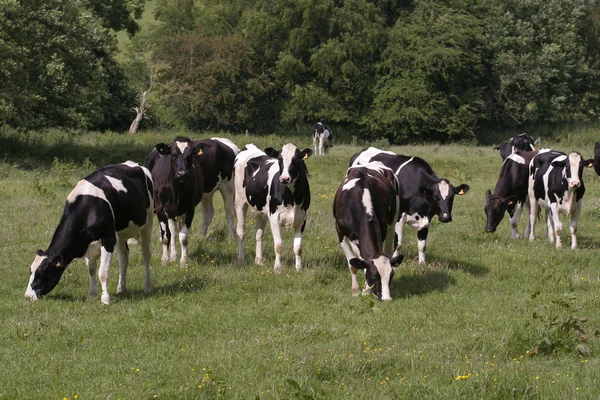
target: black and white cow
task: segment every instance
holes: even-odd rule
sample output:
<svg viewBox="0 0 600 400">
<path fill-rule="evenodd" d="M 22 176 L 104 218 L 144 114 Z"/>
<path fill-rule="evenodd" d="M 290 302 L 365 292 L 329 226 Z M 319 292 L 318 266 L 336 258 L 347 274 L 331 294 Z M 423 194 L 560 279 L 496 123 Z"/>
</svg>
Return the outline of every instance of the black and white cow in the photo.
<svg viewBox="0 0 600 400">
<path fill-rule="evenodd" d="M 199 162 L 203 173 L 204 181 L 204 193 L 200 204 L 202 216 L 201 228 L 200 231 L 201 235 L 205 235 L 214 215 L 213 196 L 218 189 L 223 199 L 225 215 L 227 220 L 229 237 L 233 239 L 235 220 L 234 199 L 235 191 L 233 175 L 235 156 L 239 153 L 239 149 L 230 139 L 214 137 L 210 139 L 198 140 L 192 140 L 193 147 L 201 143 L 204 145 L 202 154 L 197 156 Z M 151 172 L 156 159 L 159 155 L 156 149 L 153 149 L 151 153 L 146 157 L 145 165 Z"/>
<path fill-rule="evenodd" d="M 400 209 L 401 218 L 396 227 L 396 234 L 398 238 L 398 248 L 402 245 L 403 237 L 403 225 L 407 224 L 417 231 L 418 243 L 419 263 L 425 263 L 426 242 L 430 223 L 433 217 L 437 215 L 440 222 L 447 223 L 452 221 L 452 210 L 455 195 L 463 195 L 469 190 L 469 186 L 465 184 L 454 187 L 449 180 L 438 177 L 428 163 L 421 158 L 399 155 L 391 152 L 370 147 L 353 155 L 350 161 L 350 166 L 363 165 L 373 161 L 379 161 L 394 171 L 399 183 Z M 392 257 L 398 256 L 397 251 Z"/>
<path fill-rule="evenodd" d="M 499 151 L 502 158 L 504 160 L 511 154 L 513 154 L 518 151 L 534 151 L 536 150 L 534 146 L 535 142 L 534 138 L 532 136 L 525 133 L 521 134 L 513 137 L 507 141 L 504 142 L 498 146 L 494 147 L 494 150 Z"/>
<path fill-rule="evenodd" d="M 312 133 L 314 149 L 315 154 L 319 155 L 323 155 L 327 153 L 333 144 L 333 134 L 330 128 L 325 124 L 321 122 L 318 122 L 313 125 L 312 129 Z"/>
<path fill-rule="evenodd" d="M 511 236 L 514 240 L 519 237 L 518 230 L 518 223 L 524 207 L 529 207 L 528 184 L 529 186 L 529 165 L 531 160 L 539 152 L 535 151 L 519 152 L 511 154 L 504 160 L 499 177 L 492 195 L 489 189 L 486 193 L 486 202 L 484 208 L 487 217 L 486 232 L 494 232 L 502 220 L 507 210 L 510 217 L 512 231 Z M 530 232 L 530 225 L 528 223 L 524 237 L 528 237 Z"/>
<path fill-rule="evenodd" d="M 294 252 L 296 257 L 295 264 L 297 271 L 301 271 L 302 236 L 305 226 L 306 214 L 310 204 L 310 190 L 307 176 L 308 172 L 304 160 L 312 155 L 312 149 L 299 150 L 293 143 L 286 143 L 280 151 L 268 147 L 264 152 L 252 144 L 247 145 L 238 155 L 235 162 L 235 205 L 237 220 L 238 250 L 238 262 L 243 262 L 245 258 L 244 242 L 246 213 L 248 208 L 257 215 L 256 228 L 256 249 L 255 264 L 262 263 L 262 239 L 267 220 L 269 221 L 274 241 L 275 257 L 274 271 L 279 274 L 282 270 L 281 259 L 283 244 L 280 227 L 294 228 Z"/>
<path fill-rule="evenodd" d="M 112 254 L 116 250 L 118 256 L 120 271 L 117 293 L 126 292 L 126 277 L 128 257 L 127 239 L 139 234 L 140 236 L 145 272 L 144 290 L 149 293 L 152 289 L 150 274 L 150 245 L 153 217 L 152 179 L 149 170 L 131 161 L 121 164 L 110 165 L 99 169 L 78 182 L 67 198 L 62 216 L 46 251 L 39 250 L 30 268 L 30 277 L 25 296 L 34 300 L 50 292 L 58 283 L 64 271 L 73 259 L 85 256 L 90 276 L 89 296 L 94 299 L 97 295 L 96 262 L 100 257 L 100 266 L 98 274 L 102 289 L 101 302 L 109 305 L 110 299 L 107 288 Z"/>
<path fill-rule="evenodd" d="M 352 295 L 359 295 L 359 287 L 356 274 L 358 269 L 365 269 L 366 280 L 363 294 L 373 293 L 379 300 L 391 300 L 390 287 L 394 273 L 393 267 L 401 263 L 403 256 L 399 255 L 389 260 L 393 250 L 395 225 L 399 218 L 400 200 L 398 194 L 398 182 L 392 170 L 379 162 L 372 162 L 367 164 L 350 167 L 344 180 L 337 190 L 334 201 L 333 210 L 340 245 L 347 259 L 352 278 Z"/>
<path fill-rule="evenodd" d="M 541 151 L 530 161 L 530 181 L 529 186 L 530 220 L 531 229 L 529 239 L 534 241 L 535 237 L 534 229 L 539 206 L 546 208 L 547 237 L 550 242 L 554 242 L 556 236 L 556 247 L 562 247 L 560 236 L 563 229 L 563 225 L 560 219 L 560 214 L 570 216 L 571 248 L 576 250 L 577 246 L 576 236 L 578 219 L 582 206 L 582 199 L 585 192 L 585 186 L 582 178 L 583 168 L 593 166 L 593 160 L 584 160 L 579 152 L 572 152 L 567 154 L 551 151 Z"/>
<path fill-rule="evenodd" d="M 161 260 L 164 265 L 169 261 L 176 261 L 177 253 L 175 242 L 177 231 L 179 231 L 179 240 L 181 247 L 180 267 L 184 267 L 187 263 L 188 249 L 188 239 L 195 212 L 195 208 L 201 201 L 203 194 L 204 180 L 202 171 L 196 155 L 202 151 L 204 146 L 201 142 L 195 146 L 188 137 L 177 137 L 171 144 L 159 143 L 155 147 L 159 155 L 156 159 L 152 171 L 152 176 L 154 183 L 154 197 L 155 209 L 160 225 L 160 239 L 163 246 L 163 251 Z"/>
<path fill-rule="evenodd" d="M 600 141 L 599 141 L 595 143 L 594 153 L 594 157 L 593 164 L 594 170 L 599 177 L 600 175 Z"/>
</svg>

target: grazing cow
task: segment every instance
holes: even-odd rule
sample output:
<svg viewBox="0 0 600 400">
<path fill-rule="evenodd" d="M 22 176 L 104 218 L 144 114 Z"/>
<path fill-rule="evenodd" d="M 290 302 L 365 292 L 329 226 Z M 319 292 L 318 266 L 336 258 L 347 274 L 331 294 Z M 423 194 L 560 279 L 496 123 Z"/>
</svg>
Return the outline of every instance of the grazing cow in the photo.
<svg viewBox="0 0 600 400">
<path fill-rule="evenodd" d="M 511 154 L 513 154 L 518 151 L 535 151 L 534 143 L 535 143 L 533 136 L 523 133 L 513 137 L 507 141 L 503 142 L 501 145 L 494 147 L 494 150 L 499 151 L 502 158 L 504 160 Z"/>
<path fill-rule="evenodd" d="M 235 192 L 233 175 L 233 171 L 235 158 L 239 151 L 238 147 L 229 139 L 214 137 L 210 139 L 198 140 L 191 141 L 194 147 L 201 143 L 204 145 L 202 154 L 197 157 L 203 173 L 204 181 L 204 193 L 200 204 L 202 216 L 202 220 L 200 232 L 203 236 L 205 235 L 214 215 L 213 196 L 216 191 L 219 190 L 223 199 L 225 212 L 228 226 L 228 234 L 231 239 L 234 235 L 234 198 Z M 156 159 L 159 155 L 156 149 L 153 149 L 151 153 L 146 157 L 145 165 L 151 172 Z"/>
<path fill-rule="evenodd" d="M 310 204 L 310 190 L 307 176 L 308 172 L 304 160 L 312 155 L 312 150 L 308 148 L 300 151 L 293 143 L 286 143 L 279 152 L 269 147 L 263 152 L 252 144 L 247 145 L 238 155 L 235 162 L 235 205 L 237 220 L 238 250 L 238 262 L 243 262 L 245 257 L 244 244 L 246 212 L 249 206 L 252 211 L 257 214 L 256 229 L 256 250 L 255 263 L 259 265 L 262 261 L 262 241 L 265 224 L 269 221 L 274 241 L 275 257 L 274 272 L 281 273 L 281 255 L 283 248 L 283 244 L 280 227 L 294 228 L 295 233 L 294 240 L 295 266 L 297 271 L 301 271 L 302 236 L 305 226 L 306 214 Z"/>
<path fill-rule="evenodd" d="M 401 218 L 396 227 L 396 233 L 398 237 L 398 249 L 402 244 L 404 223 L 417 230 L 418 243 L 419 263 L 426 263 L 425 254 L 429 225 L 432 218 L 437 215 L 440 222 L 447 223 L 452 221 L 452 208 L 455 195 L 464 195 L 470 188 L 465 183 L 455 187 L 446 179 L 438 177 L 427 162 L 418 157 L 404 156 L 370 147 L 352 156 L 350 166 L 362 165 L 374 161 L 379 161 L 394 171 L 399 183 L 400 209 Z M 398 256 L 397 251 L 392 257 Z"/>
<path fill-rule="evenodd" d="M 120 269 L 117 293 L 126 292 L 126 276 L 129 253 L 126 242 L 128 238 L 140 234 L 140 238 L 145 269 L 144 290 L 149 293 L 152 289 L 150 274 L 150 242 L 153 218 L 152 180 L 149 170 L 131 161 L 121 164 L 110 165 L 99 169 L 78 182 L 67 198 L 62 216 L 47 251 L 38 250 L 35 259 L 30 268 L 30 277 L 25 296 L 34 300 L 50 292 L 58 283 L 64 271 L 73 259 L 85 256 L 90 276 L 89 296 L 94 299 L 97 295 L 96 262 L 100 257 L 100 267 L 98 274 L 102 289 L 101 302 L 109 305 L 110 299 L 107 288 L 112 255 L 116 248 Z"/>
<path fill-rule="evenodd" d="M 203 195 L 204 181 L 202 170 L 196 155 L 203 150 L 204 144 L 200 143 L 194 146 L 191 140 L 186 137 L 177 137 L 171 144 L 159 143 L 155 147 L 159 155 L 156 159 L 152 171 L 152 176 L 154 183 L 154 197 L 155 209 L 160 225 L 160 238 L 163 246 L 162 263 L 165 264 L 169 261 L 175 261 L 177 257 L 177 251 L 175 243 L 175 236 L 178 230 L 181 249 L 180 265 L 183 269 L 187 262 L 189 231 L 193 221 L 196 206 L 200 203 Z M 168 252 L 170 246 L 170 257 Z"/>
<path fill-rule="evenodd" d="M 539 205 L 546 209 L 547 234 L 549 242 L 553 242 L 556 235 L 556 247 L 562 247 L 560 237 L 563 225 L 560 219 L 560 214 L 571 217 L 570 228 L 572 241 L 571 248 L 576 250 L 577 246 L 576 236 L 578 219 L 582 206 L 582 198 L 585 192 L 585 186 L 582 178 L 583 168 L 593 166 L 593 160 L 584 160 L 579 152 L 572 152 L 568 154 L 550 151 L 544 151 L 535 156 L 530 163 L 529 201 L 530 205 L 530 224 L 531 228 L 529 239 L 534 240 L 534 229 Z"/>
<path fill-rule="evenodd" d="M 315 154 L 319 155 L 323 155 L 327 153 L 333 144 L 333 134 L 330 128 L 325 124 L 321 122 L 318 122 L 313 125 L 312 130 L 313 141 L 314 149 Z"/>
<path fill-rule="evenodd" d="M 517 152 L 508 156 L 503 163 L 498 181 L 497 181 L 493 195 L 489 189 L 486 193 L 486 202 L 484 209 L 487 216 L 486 232 L 494 232 L 502 220 L 507 210 L 510 217 L 512 232 L 511 236 L 514 240 L 519 237 L 518 232 L 518 223 L 524 206 L 529 207 L 528 199 L 529 171 L 529 164 L 532 159 L 539 152 L 535 151 L 528 152 Z M 524 236 L 529 237 L 530 226 L 529 222 Z"/>
<path fill-rule="evenodd" d="M 366 280 L 363 294 L 373 293 L 379 300 L 391 300 L 390 287 L 394 273 L 393 267 L 401 263 L 403 256 L 399 255 L 390 260 L 393 248 L 395 226 L 399 216 L 400 200 L 398 194 L 398 182 L 392 170 L 379 162 L 372 162 L 364 165 L 353 166 L 348 169 L 346 177 L 336 192 L 333 207 L 333 212 L 340 245 L 347 259 L 352 279 L 352 294 L 356 297 L 359 293 L 359 287 L 356 275 L 358 269 L 365 269 Z"/>
</svg>

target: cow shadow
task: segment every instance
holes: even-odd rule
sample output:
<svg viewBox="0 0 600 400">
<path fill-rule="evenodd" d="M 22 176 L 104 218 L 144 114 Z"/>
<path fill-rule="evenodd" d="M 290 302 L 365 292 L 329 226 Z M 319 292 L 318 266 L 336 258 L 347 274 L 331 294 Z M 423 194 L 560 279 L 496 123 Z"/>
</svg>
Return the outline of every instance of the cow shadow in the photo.
<svg viewBox="0 0 600 400">
<path fill-rule="evenodd" d="M 418 274 L 402 275 L 399 278 L 395 278 L 391 290 L 392 298 L 406 298 L 414 296 L 420 296 L 428 293 L 442 291 L 446 290 L 449 286 L 453 285 L 455 281 L 446 271 L 432 270 L 428 270 Z"/>
<path fill-rule="evenodd" d="M 446 264 L 448 269 L 455 270 L 459 270 L 470 274 L 474 276 L 483 276 L 489 274 L 489 269 L 483 266 L 474 264 L 460 260 L 447 260 L 442 262 L 442 265 Z"/>
</svg>

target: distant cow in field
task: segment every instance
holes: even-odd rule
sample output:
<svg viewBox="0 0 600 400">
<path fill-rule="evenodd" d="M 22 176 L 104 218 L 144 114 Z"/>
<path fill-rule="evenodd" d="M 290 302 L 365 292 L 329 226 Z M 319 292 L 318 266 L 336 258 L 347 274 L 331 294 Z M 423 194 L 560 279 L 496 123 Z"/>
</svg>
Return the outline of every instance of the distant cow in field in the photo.
<svg viewBox="0 0 600 400">
<path fill-rule="evenodd" d="M 46 251 L 39 250 L 30 268 L 30 277 L 25 296 L 34 300 L 50 292 L 58 283 L 64 271 L 73 259 L 85 256 L 90 276 L 89 296 L 94 299 L 97 295 L 96 262 L 100 257 L 100 267 L 98 274 L 102 289 L 101 302 L 109 305 L 110 299 L 107 288 L 112 254 L 116 250 L 118 256 L 120 271 L 117 293 L 126 292 L 126 276 L 128 261 L 127 239 L 139 234 L 145 270 L 144 290 L 149 293 L 152 289 L 150 274 L 150 242 L 153 218 L 153 200 L 152 196 L 153 184 L 150 173 L 147 169 L 131 161 L 121 164 L 110 165 L 99 169 L 80 181 L 67 197 L 63 213 L 49 246 Z"/>
<path fill-rule="evenodd" d="M 525 133 L 521 134 L 513 137 L 507 141 L 504 142 L 498 146 L 494 147 L 494 150 L 499 151 L 502 158 L 504 160 L 511 154 L 513 154 L 518 151 L 534 151 L 536 150 L 534 146 L 535 142 L 534 138 L 532 136 Z"/>
<path fill-rule="evenodd" d="M 214 137 L 210 139 L 198 140 L 191 141 L 194 147 L 201 143 L 204 145 L 202 154 L 196 157 L 200 164 L 204 179 L 204 191 L 200 205 L 201 207 L 202 219 L 200 232 L 203 236 L 205 235 L 214 215 L 213 196 L 216 191 L 219 190 L 223 199 L 225 215 L 227 220 L 229 237 L 233 239 L 235 221 L 234 198 L 235 192 L 233 175 L 233 171 L 235 158 L 239 152 L 238 148 L 230 139 Z M 159 155 L 156 149 L 153 149 L 151 153 L 146 157 L 145 165 L 151 172 L 156 159 Z"/>
<path fill-rule="evenodd" d="M 393 267 L 401 263 L 403 256 L 398 255 L 389 260 L 393 251 L 394 229 L 399 217 L 400 201 L 398 194 L 398 182 L 392 170 L 379 162 L 371 162 L 363 165 L 353 166 L 348 169 L 346 177 L 338 189 L 334 198 L 333 211 L 340 245 L 347 259 L 352 278 L 352 295 L 359 295 L 359 287 L 356 274 L 358 269 L 365 269 L 366 280 L 363 294 L 373 293 L 379 300 L 391 300 L 390 287 L 394 273 Z"/>
<path fill-rule="evenodd" d="M 370 147 L 352 156 L 350 166 L 364 165 L 373 161 L 381 162 L 393 171 L 399 183 L 400 209 L 401 217 L 396 227 L 396 233 L 398 237 L 398 248 L 403 242 L 403 225 L 407 224 L 417 231 L 418 243 L 419 263 L 426 263 L 425 254 L 429 225 L 433 217 L 437 215 L 440 222 L 447 223 L 452 221 L 452 210 L 455 195 L 462 195 L 469 191 L 469 185 L 463 184 L 455 187 L 446 179 L 438 177 L 428 163 L 419 157 L 404 156 Z"/>
<path fill-rule="evenodd" d="M 274 241 L 275 257 L 274 272 L 281 273 L 281 254 L 284 247 L 280 229 L 281 226 L 294 229 L 294 239 L 295 267 L 299 272 L 302 268 L 301 258 L 302 248 L 302 235 L 306 221 L 306 214 L 310 204 L 310 190 L 307 176 L 308 172 L 304 160 L 312 155 L 312 150 L 308 148 L 301 150 L 291 143 L 287 143 L 278 151 L 270 147 L 262 151 L 252 144 L 247 145 L 238 155 L 235 162 L 235 205 L 237 220 L 238 250 L 238 262 L 243 262 L 245 257 L 244 245 L 246 212 L 249 207 L 253 213 L 257 214 L 256 227 L 256 249 L 255 264 L 262 263 L 262 239 L 267 220 L 269 221 Z"/>
<path fill-rule="evenodd" d="M 571 217 L 570 228 L 572 241 L 571 248 L 577 249 L 577 240 L 576 236 L 578 220 L 582 205 L 582 201 L 585 191 L 584 183 L 582 178 L 583 168 L 593 166 L 593 160 L 584 160 L 579 152 L 572 152 L 567 154 L 551 151 L 541 151 L 531 160 L 530 167 L 529 200 L 530 204 L 530 221 L 531 229 L 529 239 L 534 240 L 535 236 L 534 231 L 538 208 L 540 206 L 546 209 L 546 217 L 548 240 L 553 243 L 556 236 L 556 247 L 562 247 L 560 236 L 563 229 L 563 225 L 560 219 L 560 214 Z"/>
<path fill-rule="evenodd" d="M 333 134 L 330 128 L 325 124 L 321 122 L 318 122 L 313 125 L 312 129 L 312 133 L 314 149 L 315 154 L 319 155 L 323 155 L 327 153 L 333 144 Z"/>
<path fill-rule="evenodd" d="M 169 261 L 175 261 L 177 257 L 177 251 L 175 243 L 177 231 L 179 231 L 179 240 L 181 247 L 180 266 L 184 267 L 187 262 L 188 250 L 188 239 L 195 212 L 195 208 L 201 201 L 204 189 L 204 180 L 202 171 L 196 155 L 202 151 L 204 144 L 201 143 L 194 145 L 188 137 L 177 137 L 171 144 L 159 143 L 155 147 L 159 155 L 155 160 L 152 172 L 152 176 L 154 183 L 154 197 L 155 209 L 160 225 L 160 238 L 163 246 L 162 263 L 165 264 Z"/>
<path fill-rule="evenodd" d="M 496 184 L 493 195 L 489 189 L 486 193 L 486 202 L 484 209 L 487 216 L 486 232 L 494 232 L 502 220 L 506 211 L 510 216 L 512 232 L 511 236 L 514 240 L 519 237 L 518 232 L 518 223 L 524 207 L 529 207 L 528 187 L 529 183 L 529 165 L 531 160 L 539 152 L 535 151 L 528 152 L 517 152 L 508 156 L 503 162 L 499 178 Z M 528 238 L 530 231 L 529 222 L 524 236 Z"/>
</svg>

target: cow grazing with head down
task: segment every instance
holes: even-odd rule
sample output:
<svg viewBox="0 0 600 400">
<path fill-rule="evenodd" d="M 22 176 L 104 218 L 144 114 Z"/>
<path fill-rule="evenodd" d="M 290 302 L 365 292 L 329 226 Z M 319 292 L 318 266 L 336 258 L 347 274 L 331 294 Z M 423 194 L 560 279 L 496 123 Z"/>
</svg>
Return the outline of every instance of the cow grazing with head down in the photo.
<svg viewBox="0 0 600 400">
<path fill-rule="evenodd" d="M 127 239 L 139 234 L 146 273 L 144 284 L 144 290 L 149 293 L 152 289 L 150 274 L 150 242 L 153 218 L 152 179 L 148 170 L 131 161 L 121 164 L 110 165 L 99 169 L 80 181 L 67 197 L 63 213 L 49 246 L 46 251 L 39 250 L 30 268 L 30 277 L 25 296 L 34 300 L 50 292 L 58 283 L 67 266 L 76 258 L 85 256 L 90 276 L 89 296 L 94 299 L 97 295 L 96 264 L 100 257 L 100 267 L 98 274 L 102 289 L 101 302 L 109 305 L 110 299 L 107 288 L 112 254 L 116 250 L 118 256 L 120 271 L 117 293 L 126 292 L 126 276 L 128 261 Z"/>
<path fill-rule="evenodd" d="M 155 147 L 159 155 L 155 160 L 152 172 L 152 176 L 154 183 L 154 197 L 155 209 L 160 225 L 160 239 L 163 246 L 163 252 L 161 260 L 163 264 L 177 259 L 177 252 L 175 240 L 178 230 L 181 249 L 180 264 L 182 268 L 187 264 L 189 231 L 193 221 L 196 207 L 202 199 L 204 188 L 203 174 L 196 154 L 201 153 L 204 146 L 201 142 L 195 146 L 188 137 L 177 137 L 171 144 L 159 143 Z"/>
<path fill-rule="evenodd" d="M 269 221 L 274 241 L 275 257 L 274 272 L 281 273 L 281 254 L 284 247 L 280 229 L 281 226 L 295 229 L 294 241 L 295 267 L 299 272 L 302 268 L 301 258 L 302 248 L 302 234 L 305 226 L 306 214 L 310 204 L 310 190 L 307 176 L 308 172 L 304 160 L 312 155 L 312 150 L 308 148 L 301 150 L 291 143 L 287 143 L 278 151 L 270 147 L 263 152 L 252 144 L 247 145 L 238 155 L 235 162 L 235 205 L 237 220 L 238 250 L 238 262 L 243 262 L 245 257 L 244 242 L 246 213 L 248 208 L 257 215 L 256 228 L 256 249 L 255 264 L 262 263 L 262 239 L 267 220 Z"/>
<path fill-rule="evenodd" d="M 344 180 L 337 190 L 334 201 L 333 210 L 340 245 L 347 259 L 352 278 L 352 295 L 359 295 L 359 287 L 356 274 L 358 269 L 365 269 L 366 280 L 363 294 L 373 293 L 379 300 L 391 300 L 390 287 L 394 273 L 393 267 L 401 263 L 403 256 L 398 255 L 389 260 L 393 251 L 394 229 L 399 217 L 400 201 L 398 193 L 398 182 L 392 170 L 379 162 L 372 162 L 367 164 L 350 167 Z"/>
<path fill-rule="evenodd" d="M 323 155 L 327 153 L 333 144 L 333 134 L 330 128 L 325 124 L 321 122 L 318 122 L 313 125 L 312 129 L 312 133 L 314 149 L 315 154 L 319 155 Z"/>
<path fill-rule="evenodd" d="M 503 162 L 499 178 L 495 187 L 493 195 L 489 189 L 486 193 L 486 202 L 484 209 L 487 216 L 486 232 L 494 232 L 502 220 L 506 211 L 509 214 L 511 223 L 512 233 L 511 235 L 513 239 L 519 238 L 518 231 L 518 222 L 524 207 L 529 207 L 528 187 L 529 183 L 529 164 L 532 159 L 539 152 L 535 151 L 529 152 L 517 152 L 508 156 Z M 529 222 L 524 236 L 529 237 L 530 227 Z"/>
<path fill-rule="evenodd" d="M 403 237 L 403 225 L 407 224 L 417 231 L 418 243 L 419 263 L 426 263 L 425 254 L 429 225 L 433 217 L 437 215 L 440 222 L 447 223 L 452 221 L 452 210 L 455 195 L 464 195 L 470 188 L 465 183 L 455 187 L 446 179 L 438 177 L 428 163 L 419 157 L 404 156 L 370 147 L 352 156 L 350 166 L 364 165 L 373 161 L 379 161 L 392 170 L 398 180 L 399 186 L 398 193 L 400 197 L 400 220 L 396 226 L 396 234 L 398 238 L 398 248 L 402 245 Z M 392 257 L 399 255 L 397 250 Z"/>
<path fill-rule="evenodd" d="M 534 151 L 536 150 L 534 146 L 535 142 L 534 138 L 532 136 L 525 133 L 515 136 L 504 142 L 498 146 L 494 147 L 494 150 L 499 151 L 502 158 L 504 161 L 510 154 L 514 154 L 518 151 Z"/>
<path fill-rule="evenodd" d="M 584 160 L 579 152 L 572 152 L 567 154 L 551 151 L 541 151 L 531 160 L 529 170 L 530 176 L 529 191 L 530 213 L 530 221 L 531 229 L 529 239 L 535 240 L 534 230 L 539 205 L 546 209 L 546 216 L 548 240 L 553 243 L 556 236 L 556 247 L 562 247 L 560 236 L 563 229 L 563 225 L 560 219 L 560 214 L 570 216 L 571 248 L 577 249 L 577 238 L 576 238 L 578 219 L 582 206 L 582 199 L 585 192 L 585 187 L 582 177 L 584 168 L 593 166 L 593 160 Z"/>
<path fill-rule="evenodd" d="M 214 137 L 210 139 L 197 140 L 191 141 L 194 147 L 203 143 L 202 154 L 196 156 L 200 164 L 202 170 L 204 181 L 204 192 L 200 203 L 202 218 L 200 233 L 205 236 L 214 215 L 213 196 L 218 189 L 223 199 L 225 215 L 227 220 L 229 237 L 233 239 L 235 221 L 234 198 L 235 192 L 233 175 L 233 171 L 235 158 L 239 152 L 238 148 L 230 139 Z M 151 153 L 146 157 L 145 165 L 151 172 L 155 162 L 159 155 L 156 149 L 153 149 Z"/>
</svg>

